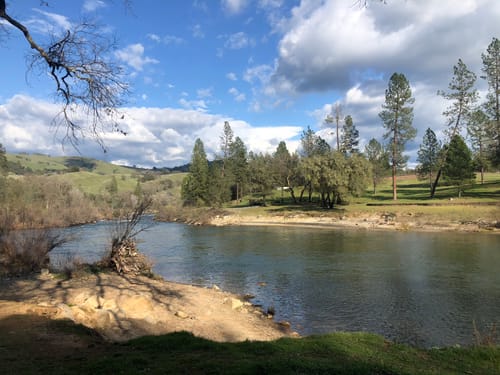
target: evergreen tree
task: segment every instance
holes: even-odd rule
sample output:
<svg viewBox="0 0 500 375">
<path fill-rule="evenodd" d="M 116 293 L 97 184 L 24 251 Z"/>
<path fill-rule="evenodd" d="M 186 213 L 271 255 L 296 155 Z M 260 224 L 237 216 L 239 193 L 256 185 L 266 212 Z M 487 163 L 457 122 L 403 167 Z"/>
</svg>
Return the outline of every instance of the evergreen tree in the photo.
<svg viewBox="0 0 500 375">
<path fill-rule="evenodd" d="M 489 136 L 492 141 L 492 146 L 491 159 L 496 165 L 500 165 L 500 40 L 494 37 L 487 48 L 487 52 L 482 54 L 483 67 L 482 70 L 484 74 L 481 78 L 485 79 L 488 83 L 488 92 L 485 105 L 485 111 L 490 121 L 488 124 L 488 130 Z"/>
<path fill-rule="evenodd" d="M 432 192 L 433 173 L 437 171 L 439 167 L 439 158 L 441 151 L 441 145 L 432 129 L 429 127 L 426 131 L 419 149 L 418 152 L 417 161 L 420 163 L 417 168 L 417 174 L 420 179 L 429 179 L 429 184 Z"/>
<path fill-rule="evenodd" d="M 342 130 L 343 130 L 340 143 L 340 151 L 345 155 L 350 155 L 358 152 L 359 137 L 359 133 L 354 124 L 351 116 L 347 115 L 344 120 L 344 124 Z"/>
<path fill-rule="evenodd" d="M 241 138 L 236 137 L 234 141 L 230 146 L 230 150 L 229 165 L 234 182 L 234 199 L 238 200 L 238 201 L 242 199 L 244 188 L 248 178 L 248 171 L 247 150 L 245 145 Z"/>
<path fill-rule="evenodd" d="M 337 151 L 340 151 L 340 139 L 339 135 L 340 125 L 340 121 L 342 114 L 342 108 L 341 104 L 337 102 L 334 107 L 332 113 L 333 111 L 333 117 L 332 115 L 328 115 L 325 120 L 326 124 L 331 124 L 335 122 L 336 126 L 336 147 Z"/>
<path fill-rule="evenodd" d="M 200 205 L 208 203 L 208 184 L 209 172 L 208 163 L 203 142 L 198 138 L 195 142 L 188 174 L 183 181 L 181 192 L 182 199 L 186 205 Z"/>
<path fill-rule="evenodd" d="M 457 64 L 453 68 L 453 76 L 449 86 L 449 92 L 439 91 L 437 94 L 452 102 L 450 105 L 443 113 L 447 120 L 447 128 L 446 133 L 450 140 L 460 133 L 462 126 L 467 123 L 469 116 L 473 109 L 478 97 L 477 91 L 474 87 L 476 76 L 473 72 L 469 71 L 465 63 L 460 58 Z M 435 181 L 431 189 L 431 197 L 433 197 L 438 184 L 442 169 L 440 166 L 437 173 Z M 442 164 L 446 162 L 448 150 L 450 148 L 445 148 L 442 160 Z"/>
<path fill-rule="evenodd" d="M 488 164 L 487 151 L 493 142 L 489 135 L 488 126 L 490 121 L 484 111 L 480 109 L 477 109 L 469 115 L 469 120 L 467 128 L 468 135 L 471 141 L 471 144 L 474 151 L 474 164 L 479 169 L 481 178 L 481 185 L 484 181 L 484 172 L 487 168 Z"/>
<path fill-rule="evenodd" d="M 371 165 L 372 173 L 373 194 L 377 193 L 376 192 L 376 188 L 379 183 L 387 174 L 390 168 L 389 161 L 389 157 L 388 153 L 384 148 L 381 143 L 374 138 L 373 137 L 365 147 L 365 153 L 368 160 Z"/>
<path fill-rule="evenodd" d="M 274 184 L 274 180 L 271 172 L 272 168 L 272 157 L 268 154 L 256 154 L 250 151 L 249 156 L 249 175 L 253 193 L 258 194 L 262 197 L 262 203 L 266 205 L 266 197 L 271 194 Z"/>
<path fill-rule="evenodd" d="M 443 173 L 446 180 L 454 185 L 456 185 L 458 189 L 458 196 L 461 197 L 465 185 L 473 183 L 475 177 L 472 156 L 470 151 L 461 136 L 457 134 L 451 140 L 447 148 L 447 152 L 448 156 L 443 166 Z"/>
<path fill-rule="evenodd" d="M 397 184 L 396 177 L 397 171 L 405 166 L 407 161 L 407 157 L 403 156 L 404 146 L 407 141 L 413 139 L 416 135 L 416 129 L 412 126 L 413 116 L 413 109 L 410 105 L 414 103 L 411 90 L 410 85 L 404 74 L 398 73 L 394 73 L 391 77 L 385 93 L 385 102 L 382 106 L 383 110 L 379 114 L 386 132 L 383 137 L 389 140 L 390 148 L 390 161 L 392 170 L 393 192 L 393 199 L 397 201 Z"/>
</svg>

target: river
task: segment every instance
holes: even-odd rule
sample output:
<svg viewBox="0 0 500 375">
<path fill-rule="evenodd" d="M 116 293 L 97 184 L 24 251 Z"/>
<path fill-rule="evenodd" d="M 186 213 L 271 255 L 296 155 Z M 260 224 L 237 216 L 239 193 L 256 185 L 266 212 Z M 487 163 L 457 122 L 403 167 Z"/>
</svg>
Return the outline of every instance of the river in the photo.
<svg viewBox="0 0 500 375">
<path fill-rule="evenodd" d="M 391 340 L 423 347 L 469 345 L 474 342 L 473 321 L 484 334 L 492 323 L 500 323 L 500 236 L 483 233 L 434 233 L 293 228 L 289 227 L 201 227 L 172 223 L 158 223 L 139 235 L 139 248 L 153 260 L 156 273 L 171 281 L 206 286 L 216 285 L 231 292 L 255 295 L 254 303 L 275 308 L 276 320 L 287 320 L 302 335 L 326 333 L 336 331 L 365 331 L 380 334 Z M 110 241 L 112 224 L 105 222 L 65 229 L 74 239 L 62 248 L 54 250 L 53 260 L 65 258 L 67 253 L 89 262 L 98 259 Z"/>
</svg>

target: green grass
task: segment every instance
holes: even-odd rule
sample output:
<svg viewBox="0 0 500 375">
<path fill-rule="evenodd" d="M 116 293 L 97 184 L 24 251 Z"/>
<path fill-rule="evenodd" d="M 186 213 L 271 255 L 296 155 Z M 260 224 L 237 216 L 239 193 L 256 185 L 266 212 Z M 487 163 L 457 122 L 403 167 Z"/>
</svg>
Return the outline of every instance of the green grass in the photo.
<svg viewBox="0 0 500 375">
<path fill-rule="evenodd" d="M 33 332 L 23 331 L 16 335 L 4 332 L 0 336 L 0 363 L 4 364 L 2 372 L 6 374 L 48 373 L 53 374 L 138 374 L 142 373 L 155 374 L 496 374 L 500 373 L 500 347 L 449 348 L 427 350 L 391 343 L 376 335 L 363 333 L 338 333 L 294 339 L 283 339 L 267 342 L 217 343 L 195 337 L 185 332 L 153 337 L 144 337 L 120 344 L 107 343 L 87 329 L 79 328 L 66 321 L 44 322 L 42 335 L 37 338 Z"/>
</svg>

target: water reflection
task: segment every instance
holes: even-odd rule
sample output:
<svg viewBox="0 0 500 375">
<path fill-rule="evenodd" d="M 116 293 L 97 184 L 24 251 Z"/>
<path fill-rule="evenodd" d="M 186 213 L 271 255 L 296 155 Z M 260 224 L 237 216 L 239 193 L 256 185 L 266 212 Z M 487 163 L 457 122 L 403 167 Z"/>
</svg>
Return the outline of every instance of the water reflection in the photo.
<svg viewBox="0 0 500 375">
<path fill-rule="evenodd" d="M 156 272 L 170 280 L 207 286 L 215 284 L 226 290 L 256 295 L 255 303 L 275 307 L 277 320 L 287 320 L 303 334 L 322 333 L 339 330 L 375 332 L 393 340 L 424 346 L 438 346 L 472 343 L 472 320 L 482 325 L 500 321 L 500 275 L 500 236 L 484 234 L 371 232 L 270 227 L 193 227 L 177 224 L 161 223 L 141 234 L 140 248 L 154 260 Z M 94 226 L 86 226 L 78 228 L 81 240 L 68 246 L 71 251 L 94 259 L 110 237 L 105 223 Z"/>
</svg>

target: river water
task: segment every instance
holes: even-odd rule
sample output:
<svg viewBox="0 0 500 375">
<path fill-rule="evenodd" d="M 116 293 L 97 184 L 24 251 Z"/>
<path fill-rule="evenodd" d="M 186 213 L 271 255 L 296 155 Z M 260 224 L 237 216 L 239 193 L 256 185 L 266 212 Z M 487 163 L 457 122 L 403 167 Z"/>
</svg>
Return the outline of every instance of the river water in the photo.
<svg viewBox="0 0 500 375">
<path fill-rule="evenodd" d="M 474 342 L 473 321 L 484 334 L 492 323 L 500 323 L 500 236 L 488 234 L 454 233 L 424 233 L 327 229 L 310 229 L 287 227 L 199 227 L 173 223 L 158 223 L 139 235 L 139 248 L 155 262 L 154 271 L 169 280 L 204 286 L 216 285 L 231 292 L 256 295 L 253 302 L 267 308 L 272 306 L 276 312 L 276 319 L 289 321 L 294 329 L 302 334 L 318 334 L 336 331 L 365 331 L 380 334 L 391 340 L 424 347 L 459 345 L 469 345 Z M 105 222 L 63 230 L 74 237 L 73 241 L 54 251 L 53 257 L 56 261 L 68 253 L 87 261 L 97 260 L 103 253 L 111 236 L 111 224 Z"/>
</svg>

